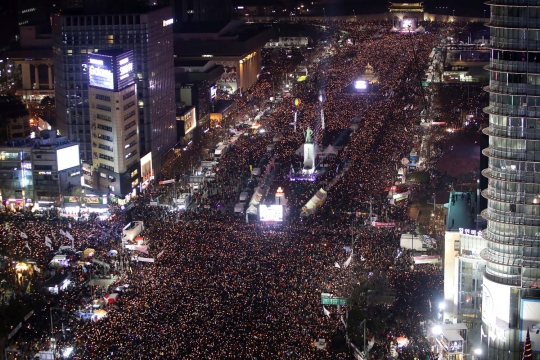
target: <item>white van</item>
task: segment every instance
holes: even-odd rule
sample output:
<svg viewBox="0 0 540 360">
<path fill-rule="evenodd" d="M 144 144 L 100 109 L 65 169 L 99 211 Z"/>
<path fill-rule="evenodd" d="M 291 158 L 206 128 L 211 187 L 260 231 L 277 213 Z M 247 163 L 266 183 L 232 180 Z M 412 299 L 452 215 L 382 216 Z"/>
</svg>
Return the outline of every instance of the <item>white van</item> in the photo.
<svg viewBox="0 0 540 360">
<path fill-rule="evenodd" d="M 218 162 L 222 155 L 223 155 L 227 152 L 228 148 L 228 145 L 221 145 L 215 150 L 214 155 L 214 159 Z"/>
</svg>

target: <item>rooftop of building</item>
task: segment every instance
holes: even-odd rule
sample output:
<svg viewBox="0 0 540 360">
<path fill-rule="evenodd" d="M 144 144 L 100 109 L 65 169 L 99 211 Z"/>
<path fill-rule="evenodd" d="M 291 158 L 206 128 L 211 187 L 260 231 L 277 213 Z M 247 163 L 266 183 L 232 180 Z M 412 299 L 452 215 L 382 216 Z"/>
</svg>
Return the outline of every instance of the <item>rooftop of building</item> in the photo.
<svg viewBox="0 0 540 360">
<path fill-rule="evenodd" d="M 58 10 L 62 16 L 77 15 L 93 15 L 106 14 L 110 15 L 119 14 L 142 14 L 163 8 L 168 6 L 159 4 L 155 5 L 149 5 L 149 2 L 145 0 L 117 0 L 113 1 L 105 0 L 86 0 L 80 3 L 80 6 L 73 6 L 69 7 L 65 6 Z"/>
<path fill-rule="evenodd" d="M 212 113 L 224 113 L 236 104 L 234 100 L 215 100 L 213 108 Z"/>
<path fill-rule="evenodd" d="M 56 130 L 44 130 L 40 132 L 41 137 L 36 138 L 32 138 L 12 140 L 6 142 L 1 145 L 0 148 L 4 150 L 8 148 L 54 148 L 58 149 L 71 146 L 77 143 L 70 142 L 68 138 L 64 136 L 57 136 Z"/>
<path fill-rule="evenodd" d="M 476 223 L 475 221 L 477 216 L 476 201 L 476 194 L 473 192 L 451 192 L 448 202 L 448 212 L 446 224 L 446 231 L 459 231 L 460 228 L 465 229 L 476 229 Z"/>
<path fill-rule="evenodd" d="M 7 59 L 23 59 L 27 60 L 36 59 L 47 59 L 51 60 L 53 57 L 53 52 L 52 48 L 34 49 L 35 48 L 29 49 L 21 49 L 11 50 L 5 51 L 0 53 L 0 58 Z"/>
</svg>

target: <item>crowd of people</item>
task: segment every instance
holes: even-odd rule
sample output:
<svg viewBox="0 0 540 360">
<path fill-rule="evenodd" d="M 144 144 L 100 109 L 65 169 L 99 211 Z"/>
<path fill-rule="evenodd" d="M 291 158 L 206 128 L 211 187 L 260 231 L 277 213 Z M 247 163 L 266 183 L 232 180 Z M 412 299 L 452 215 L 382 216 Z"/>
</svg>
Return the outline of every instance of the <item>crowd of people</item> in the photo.
<svg viewBox="0 0 540 360">
<path fill-rule="evenodd" d="M 430 52 L 440 38 L 437 32 L 410 35 L 383 31 L 390 24 L 366 23 L 362 25 L 337 22 L 331 24 L 331 31 L 344 30 L 343 40 L 332 36 L 328 44 L 317 48 L 324 56 L 314 59 L 303 53 L 304 60 L 310 59 L 308 80 L 294 84 L 290 99 L 270 103 L 271 111 L 261 122 L 267 133 L 240 137 L 220 161 L 213 184 L 207 186 L 208 196 L 197 201 L 205 205 L 196 212 L 177 213 L 166 208 L 149 206 L 149 201 L 164 194 L 158 186 L 150 186 L 143 195 L 134 200 L 133 219 L 144 221 L 144 237 L 153 263 L 133 262 L 113 286 L 129 284 L 117 301 L 107 308 L 107 316 L 96 322 L 82 322 L 73 327 L 75 352 L 80 359 L 273 359 L 289 357 L 297 359 L 348 359 L 352 356 L 331 339 L 344 338 L 347 329 L 341 320 L 350 307 L 321 306 L 321 292 L 349 298 L 362 281 L 382 284 L 396 295 L 392 304 L 360 304 L 369 318 L 368 329 L 375 342 L 371 358 L 378 359 L 388 354 L 390 341 L 397 336 L 407 336 L 415 348 L 412 356 L 431 354 L 419 324 L 431 316 L 428 303 L 442 291 L 442 274 L 432 266 L 411 267 L 411 255 L 399 249 L 399 234 L 409 225 L 406 201 L 391 207 L 385 200 L 385 190 L 395 182 L 396 166 L 403 155 L 410 151 L 424 97 L 419 79 Z M 59 227 L 73 236 L 78 250 L 93 246 L 98 257 L 109 261 L 110 249 L 119 249 L 123 220 L 120 209 L 113 207 L 111 220 L 54 223 L 41 220 L 1 224 L 0 231 L 15 237 L 15 255 L 27 255 L 45 266 L 52 252 L 43 240 L 45 236 L 53 239 L 53 247 L 71 243 L 67 237 L 58 233 Z M 257 166 L 264 158 L 277 166 L 268 188 L 284 187 L 288 201 L 285 222 L 275 225 L 245 222 L 225 210 L 235 199 L 252 166 Z M 326 170 L 314 182 L 288 183 L 288 173 L 300 161 L 295 152 L 304 141 L 303 131 L 308 127 L 313 128 L 316 143 L 331 142 L 344 132 L 349 140 L 338 156 L 326 160 Z M 273 60 L 264 67 L 267 72 L 239 104 L 240 113 L 254 102 L 266 106 L 274 75 L 279 77 L 283 62 Z M 360 95 L 345 90 L 370 63 L 379 79 L 379 93 Z M 399 224 L 393 228 L 376 228 L 355 220 L 356 210 L 368 208 L 370 200 L 374 212 Z M 328 198 L 315 215 L 301 216 L 302 205 L 321 187 L 329 188 Z M 282 134 L 270 159 L 266 149 L 277 133 Z M 327 350 L 319 350 L 316 345 L 319 339 L 327 339 Z M 348 130 L 354 120 L 360 129 L 352 133 Z M 298 111 L 297 131 L 290 125 Z M 324 112 L 325 130 L 321 125 L 321 108 Z M 78 273 L 77 279 L 82 283 L 85 273 Z M 301 99 L 301 105 L 294 105 L 292 98 Z"/>
</svg>

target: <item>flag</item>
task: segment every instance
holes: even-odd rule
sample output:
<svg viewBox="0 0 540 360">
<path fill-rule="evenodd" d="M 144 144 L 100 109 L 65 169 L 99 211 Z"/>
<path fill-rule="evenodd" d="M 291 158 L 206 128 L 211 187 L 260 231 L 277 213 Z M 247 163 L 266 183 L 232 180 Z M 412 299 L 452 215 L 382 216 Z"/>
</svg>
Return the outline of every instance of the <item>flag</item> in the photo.
<svg viewBox="0 0 540 360">
<path fill-rule="evenodd" d="M 348 246 L 344 246 L 343 248 L 347 253 L 350 252 L 351 252 L 351 248 Z"/>
<path fill-rule="evenodd" d="M 20 233 L 20 234 L 22 238 L 27 239 L 28 239 L 28 236 L 23 232 Z"/>
<path fill-rule="evenodd" d="M 61 235 L 64 235 L 65 237 L 66 234 L 61 228 L 60 231 L 59 231 Z"/>
<path fill-rule="evenodd" d="M 428 299 L 428 301 L 430 312 L 432 311 L 432 305 L 430 299 Z"/>
<path fill-rule="evenodd" d="M 72 226 L 70 222 L 68 225 L 71 230 Z"/>
<path fill-rule="evenodd" d="M 66 237 L 72 241 L 74 241 L 74 239 L 70 233 L 66 231 L 65 234 Z"/>
<path fill-rule="evenodd" d="M 361 260 L 362 262 L 366 260 L 365 259 L 362 255 L 361 257 Z"/>
<path fill-rule="evenodd" d="M 353 258 L 352 253 L 348 259 L 347 259 L 343 265 L 343 268 L 347 268 L 350 264 L 352 260 L 352 256 Z"/>
<path fill-rule="evenodd" d="M 341 267 L 338 262 L 335 262 L 335 267 L 337 268 L 341 268 Z"/>
<path fill-rule="evenodd" d="M 162 250 L 161 252 L 157 254 L 156 258 L 159 258 L 164 254 L 165 250 Z"/>
<path fill-rule="evenodd" d="M 46 246 L 50 246 L 52 244 L 51 239 L 46 236 L 45 237 L 45 244 Z"/>
<path fill-rule="evenodd" d="M 37 232 L 36 230 L 35 233 L 38 238 L 39 237 L 41 236 L 37 233 Z"/>
<path fill-rule="evenodd" d="M 31 251 L 31 247 L 30 249 L 29 244 L 27 240 L 26 243 L 25 247 L 30 251 Z"/>
<path fill-rule="evenodd" d="M 346 328 L 347 326 L 347 325 L 344 319 L 343 315 L 340 316 L 341 321 Z"/>
<path fill-rule="evenodd" d="M 330 317 L 330 311 L 328 311 L 323 305 L 323 309 L 324 315 L 325 315 L 329 317 Z"/>
</svg>

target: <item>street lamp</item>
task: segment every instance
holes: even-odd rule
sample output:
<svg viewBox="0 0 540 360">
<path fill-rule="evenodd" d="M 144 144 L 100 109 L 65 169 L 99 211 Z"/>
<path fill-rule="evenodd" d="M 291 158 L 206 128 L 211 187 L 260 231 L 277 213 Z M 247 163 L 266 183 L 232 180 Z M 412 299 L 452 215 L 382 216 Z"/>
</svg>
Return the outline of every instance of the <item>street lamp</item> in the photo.
<svg viewBox="0 0 540 360">
<path fill-rule="evenodd" d="M 481 348 L 477 348 L 473 350 L 474 355 L 478 356 L 482 355 L 482 350 Z"/>
</svg>

